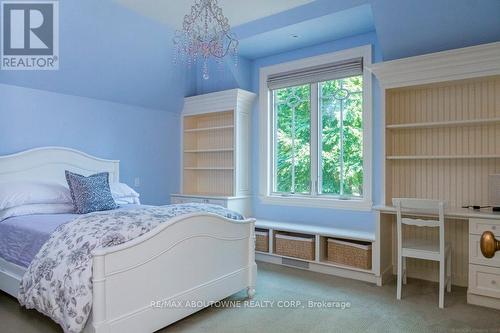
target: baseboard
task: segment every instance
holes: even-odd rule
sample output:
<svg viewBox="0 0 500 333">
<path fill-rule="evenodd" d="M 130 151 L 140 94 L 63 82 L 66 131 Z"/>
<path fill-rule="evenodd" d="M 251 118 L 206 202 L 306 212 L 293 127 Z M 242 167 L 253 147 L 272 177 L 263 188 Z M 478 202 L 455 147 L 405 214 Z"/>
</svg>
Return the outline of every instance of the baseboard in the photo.
<svg viewBox="0 0 500 333">
<path fill-rule="evenodd" d="M 470 304 L 486 307 L 490 308 L 499 309 L 500 311 L 500 299 L 485 296 L 468 293 L 467 294 L 467 302 Z"/>
<path fill-rule="evenodd" d="M 376 284 L 378 283 L 377 276 L 373 273 L 360 271 L 360 270 L 337 267 L 332 266 L 314 262 L 309 262 L 305 261 L 308 265 L 303 267 L 284 264 L 282 260 L 283 258 L 279 256 L 262 253 L 256 253 L 256 261 L 264 262 L 284 266 L 326 274 L 336 276 L 372 283 Z"/>
<path fill-rule="evenodd" d="M 391 265 L 384 269 L 379 277 L 376 278 L 378 278 L 377 283 L 378 286 L 381 286 L 390 282 L 394 280 L 393 270 L 393 266 Z"/>
</svg>

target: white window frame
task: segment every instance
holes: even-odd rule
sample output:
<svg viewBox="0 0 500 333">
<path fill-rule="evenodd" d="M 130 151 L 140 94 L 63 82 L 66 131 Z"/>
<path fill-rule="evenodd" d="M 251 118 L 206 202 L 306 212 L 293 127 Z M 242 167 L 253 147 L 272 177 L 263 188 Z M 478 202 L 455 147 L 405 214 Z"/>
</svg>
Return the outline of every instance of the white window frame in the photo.
<svg viewBox="0 0 500 333">
<path fill-rule="evenodd" d="M 259 196 L 262 203 L 270 204 L 339 209 L 370 211 L 373 205 L 372 200 L 372 111 L 373 107 L 372 92 L 372 74 L 367 68 L 372 64 L 372 45 L 363 46 L 327 54 L 302 59 L 261 68 L 259 78 L 260 86 L 259 91 L 260 115 L 260 167 Z M 273 193 L 273 181 L 272 158 L 273 146 L 274 114 L 272 92 L 268 89 L 267 80 L 269 76 L 286 72 L 314 66 L 318 66 L 351 59 L 363 57 L 364 68 L 363 73 L 363 183 L 363 197 L 344 199 L 335 197 L 299 195 L 285 196 Z M 312 118 L 311 133 L 318 132 L 316 122 Z M 316 135 L 312 135 L 312 144 L 318 145 Z M 311 96 L 315 93 L 311 90 Z M 315 101 L 316 97 L 310 100 Z"/>
</svg>

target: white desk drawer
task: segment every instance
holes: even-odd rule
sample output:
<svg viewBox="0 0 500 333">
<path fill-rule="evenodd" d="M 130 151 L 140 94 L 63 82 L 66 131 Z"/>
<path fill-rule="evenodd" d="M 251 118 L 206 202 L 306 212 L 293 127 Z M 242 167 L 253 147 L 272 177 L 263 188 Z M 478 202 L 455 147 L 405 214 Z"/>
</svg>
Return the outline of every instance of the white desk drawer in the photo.
<svg viewBox="0 0 500 333">
<path fill-rule="evenodd" d="M 479 265 L 469 264 L 469 292 L 474 294 L 486 296 L 496 298 L 500 298 L 500 268 L 497 268 Z"/>
<path fill-rule="evenodd" d="M 489 259 L 483 256 L 480 249 L 480 241 L 481 235 L 469 235 L 469 261 L 470 263 L 496 267 L 500 268 L 500 252 L 495 255 L 494 257 Z"/>
<path fill-rule="evenodd" d="M 496 237 L 500 237 L 500 221 L 496 220 L 480 219 L 470 219 L 469 222 L 469 232 L 470 234 L 481 235 L 486 231 L 490 231 L 494 233 Z"/>
</svg>

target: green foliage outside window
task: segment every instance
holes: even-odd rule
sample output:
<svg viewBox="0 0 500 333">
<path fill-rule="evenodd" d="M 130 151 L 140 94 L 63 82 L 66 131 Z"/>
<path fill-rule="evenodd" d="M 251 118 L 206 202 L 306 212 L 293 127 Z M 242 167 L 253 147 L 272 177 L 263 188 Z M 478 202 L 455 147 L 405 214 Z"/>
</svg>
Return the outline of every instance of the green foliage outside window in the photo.
<svg viewBox="0 0 500 333">
<path fill-rule="evenodd" d="M 288 193 L 310 193 L 310 172 L 311 168 L 310 157 L 310 85 L 304 85 L 302 86 L 294 87 L 275 90 L 276 124 L 277 130 L 276 147 L 277 151 L 276 164 L 276 191 Z"/>
<path fill-rule="evenodd" d="M 319 171 L 321 179 L 320 194 L 354 197 L 362 196 L 363 182 L 363 161 L 362 112 L 363 108 L 362 75 L 347 78 L 323 82 L 318 84 L 319 95 L 320 141 Z M 305 85 L 274 90 L 274 100 L 276 121 L 275 192 L 310 194 L 311 166 L 310 138 L 311 134 L 311 108 L 310 103 L 311 85 Z"/>
</svg>

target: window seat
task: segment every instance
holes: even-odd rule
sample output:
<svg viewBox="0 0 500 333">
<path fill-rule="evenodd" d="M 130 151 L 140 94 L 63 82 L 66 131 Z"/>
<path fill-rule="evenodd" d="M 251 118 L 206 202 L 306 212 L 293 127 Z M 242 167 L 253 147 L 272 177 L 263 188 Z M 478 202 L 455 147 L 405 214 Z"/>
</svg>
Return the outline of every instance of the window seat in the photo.
<svg viewBox="0 0 500 333">
<path fill-rule="evenodd" d="M 375 232 L 371 232 L 363 230 L 337 228 L 328 226 L 311 224 L 274 221 L 256 218 L 256 228 L 279 230 L 298 233 L 319 235 L 327 237 L 340 238 L 360 241 L 369 242 L 375 242 Z"/>
<path fill-rule="evenodd" d="M 377 260 L 376 233 L 365 230 L 339 228 L 317 224 L 308 224 L 269 220 L 257 218 L 255 226 L 257 230 L 256 237 L 258 246 L 256 252 L 256 260 L 281 265 L 359 280 L 374 283 L 381 285 L 381 278 L 376 270 Z"/>
</svg>

